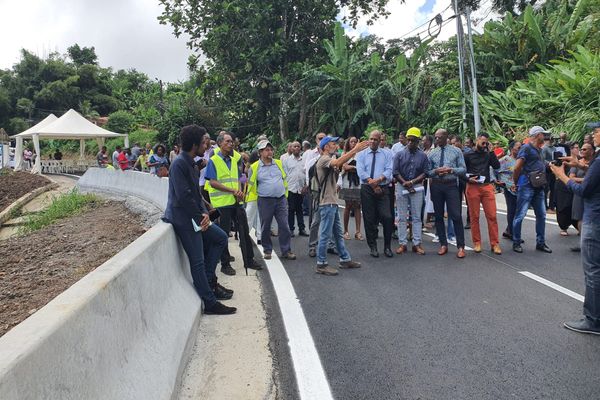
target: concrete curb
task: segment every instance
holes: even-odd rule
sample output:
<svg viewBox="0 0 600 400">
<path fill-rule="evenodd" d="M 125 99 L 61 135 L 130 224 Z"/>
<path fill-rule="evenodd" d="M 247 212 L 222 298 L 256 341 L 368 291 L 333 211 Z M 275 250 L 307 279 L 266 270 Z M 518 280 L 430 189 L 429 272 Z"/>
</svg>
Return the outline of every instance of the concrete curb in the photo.
<svg viewBox="0 0 600 400">
<path fill-rule="evenodd" d="M 31 191 L 14 202 L 1 212 L 0 213 L 0 225 L 11 219 L 11 215 L 13 211 L 19 209 L 41 194 L 59 187 L 59 185 L 55 183 L 49 183 L 49 184 Z"/>
<path fill-rule="evenodd" d="M 0 338 L 0 399 L 171 399 L 176 393 L 194 341 L 201 312 L 201 302 L 191 283 L 188 261 L 170 224 L 160 222 L 120 252 Z M 122 193 L 136 195 L 135 186 L 119 186 L 131 183 L 131 174 L 99 170 L 81 178 L 85 186 L 100 189 L 106 184 Z M 165 184 L 156 185 L 158 178 L 145 174 L 132 178 L 139 184 L 146 184 L 149 194 L 147 200 L 160 202 L 162 192 L 166 203 Z"/>
</svg>

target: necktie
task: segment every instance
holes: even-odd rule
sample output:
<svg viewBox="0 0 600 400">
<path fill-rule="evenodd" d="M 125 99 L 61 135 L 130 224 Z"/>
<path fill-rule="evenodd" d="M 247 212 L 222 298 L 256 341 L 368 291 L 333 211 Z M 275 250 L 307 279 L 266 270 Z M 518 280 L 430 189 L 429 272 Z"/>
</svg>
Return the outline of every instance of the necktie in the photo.
<svg viewBox="0 0 600 400">
<path fill-rule="evenodd" d="M 442 147 L 441 148 L 440 162 L 439 167 L 443 167 L 444 166 L 445 158 L 444 160 L 445 151 L 445 147 L 446 146 Z"/>
<path fill-rule="evenodd" d="M 376 151 L 372 151 L 372 160 L 370 173 L 370 177 L 373 178 L 374 178 L 375 164 L 376 160 L 376 156 L 377 152 Z"/>
</svg>

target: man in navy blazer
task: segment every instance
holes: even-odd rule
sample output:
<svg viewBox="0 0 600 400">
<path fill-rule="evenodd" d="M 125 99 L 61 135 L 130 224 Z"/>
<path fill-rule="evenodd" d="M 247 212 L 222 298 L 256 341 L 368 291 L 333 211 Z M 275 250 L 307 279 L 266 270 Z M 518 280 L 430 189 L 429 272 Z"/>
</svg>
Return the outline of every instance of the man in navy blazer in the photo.
<svg viewBox="0 0 600 400">
<path fill-rule="evenodd" d="M 228 235 L 216 225 L 212 223 L 200 192 L 199 181 L 199 171 L 194 158 L 203 154 L 205 149 L 203 142 L 206 129 L 193 124 L 182 128 L 179 139 L 182 151 L 172 164 L 169 173 L 169 185 L 168 200 L 163 220 L 172 224 L 188 257 L 194 286 L 205 305 L 204 314 L 234 314 L 237 308 L 225 306 L 217 300 L 231 299 L 233 291 L 225 288 L 218 284 L 215 273 L 216 265 L 228 241 Z"/>
</svg>

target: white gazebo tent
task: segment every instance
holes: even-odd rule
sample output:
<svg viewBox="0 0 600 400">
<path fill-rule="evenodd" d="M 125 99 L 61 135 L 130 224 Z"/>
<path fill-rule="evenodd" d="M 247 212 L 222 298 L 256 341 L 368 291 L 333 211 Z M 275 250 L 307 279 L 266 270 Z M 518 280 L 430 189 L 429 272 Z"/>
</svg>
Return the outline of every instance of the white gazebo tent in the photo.
<svg viewBox="0 0 600 400">
<path fill-rule="evenodd" d="M 23 155 L 23 142 L 24 138 L 32 138 L 32 133 L 36 132 L 40 129 L 54 122 L 58 119 L 54 114 L 51 114 L 34 126 L 30 128 L 25 131 L 14 136 L 16 138 L 15 159 L 15 171 L 18 171 L 22 169 Z"/>
<path fill-rule="evenodd" d="M 32 137 L 35 149 L 38 156 L 31 173 L 41 173 L 41 161 L 39 156 L 40 152 L 39 139 L 80 139 L 80 158 L 83 159 L 85 151 L 85 140 L 96 139 L 99 145 L 102 146 L 105 138 L 124 137 L 125 147 L 129 147 L 129 141 L 128 134 L 122 134 L 109 131 L 94 124 L 86 119 L 74 110 L 71 109 L 53 122 L 35 130 L 32 128 L 18 135 L 23 138 Z"/>
</svg>

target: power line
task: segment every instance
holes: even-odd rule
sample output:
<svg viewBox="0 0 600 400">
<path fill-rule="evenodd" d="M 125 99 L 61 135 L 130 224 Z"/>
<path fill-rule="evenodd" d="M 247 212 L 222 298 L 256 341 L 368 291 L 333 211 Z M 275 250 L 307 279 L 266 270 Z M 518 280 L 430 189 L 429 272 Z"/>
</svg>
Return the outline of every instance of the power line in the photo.
<svg viewBox="0 0 600 400">
<path fill-rule="evenodd" d="M 436 20 L 437 16 L 442 14 L 448 10 L 449 8 L 450 10 L 451 5 L 447 7 L 435 16 L 429 20 L 426 21 L 422 24 L 413 29 L 397 38 L 399 40 L 404 38 L 421 28 L 427 25 L 429 25 Z M 422 32 L 412 36 L 417 36 L 421 33 L 424 33 Z M 425 32 L 427 31 L 426 29 Z"/>
</svg>

